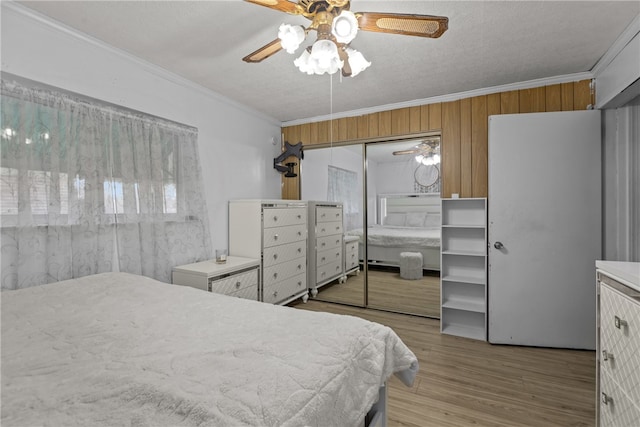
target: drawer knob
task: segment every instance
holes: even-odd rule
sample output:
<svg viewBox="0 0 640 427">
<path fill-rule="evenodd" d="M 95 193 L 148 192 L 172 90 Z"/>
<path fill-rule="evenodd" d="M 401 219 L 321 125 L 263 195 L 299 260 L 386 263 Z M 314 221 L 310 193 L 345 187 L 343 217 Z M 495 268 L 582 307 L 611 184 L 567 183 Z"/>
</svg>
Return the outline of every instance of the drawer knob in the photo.
<svg viewBox="0 0 640 427">
<path fill-rule="evenodd" d="M 297 217 L 299 219 L 303 218 L 302 217 L 301 214 L 298 214 Z"/>
<path fill-rule="evenodd" d="M 276 273 L 273 274 L 273 278 L 276 279 L 278 275 L 277 271 Z"/>
<path fill-rule="evenodd" d="M 298 281 L 298 285 L 299 287 L 302 286 L 302 282 L 300 281 Z"/>
<path fill-rule="evenodd" d="M 336 266 L 336 271 L 340 270 L 340 266 Z"/>
<path fill-rule="evenodd" d="M 321 262 L 325 261 L 325 257 L 322 257 L 321 260 Z"/>
<path fill-rule="evenodd" d="M 297 236 L 300 236 L 302 235 L 302 232 L 300 231 L 299 230 L 297 234 L 299 235 Z"/>
<path fill-rule="evenodd" d="M 326 274 L 326 272 L 322 272 L 321 275 L 323 278 Z"/>
<path fill-rule="evenodd" d="M 603 391 L 601 396 L 602 400 L 602 403 L 605 405 L 609 405 L 609 403 L 613 403 L 613 398 L 605 393 Z"/>
<path fill-rule="evenodd" d="M 238 289 L 239 289 L 241 285 L 241 282 L 236 282 L 235 286 L 237 290 Z"/>
<path fill-rule="evenodd" d="M 340 242 L 339 238 L 337 241 L 336 239 L 336 244 L 339 244 Z"/>
<path fill-rule="evenodd" d="M 276 216 L 273 217 L 274 222 L 277 222 L 278 221 L 278 217 Z"/>
<path fill-rule="evenodd" d="M 603 361 L 607 361 L 610 359 L 614 359 L 614 357 L 612 353 L 605 351 L 607 350 L 602 350 L 602 353 Z"/>
<path fill-rule="evenodd" d="M 302 248 L 298 248 L 297 250 L 299 254 L 300 253 L 302 252 Z"/>
<path fill-rule="evenodd" d="M 336 230 L 340 230 L 340 226 L 336 226 Z"/>
<path fill-rule="evenodd" d="M 275 234 L 274 236 L 274 240 L 278 240 L 278 234 Z"/>
<path fill-rule="evenodd" d="M 276 291 L 273 293 L 273 297 L 277 297 L 278 293 L 278 291 Z"/>
<path fill-rule="evenodd" d="M 628 326 L 628 324 L 626 320 L 622 319 L 617 316 L 615 316 L 614 319 L 614 323 L 616 328 L 620 329 L 624 327 Z"/>
<path fill-rule="evenodd" d="M 297 268 L 300 270 L 301 268 L 301 264 L 298 264 Z"/>
<path fill-rule="evenodd" d="M 321 230 L 321 232 L 325 232 L 326 231 L 323 227 Z"/>
<path fill-rule="evenodd" d="M 278 254 L 274 254 L 273 256 L 274 260 L 277 260 L 278 256 Z"/>
<path fill-rule="evenodd" d="M 327 244 L 324 242 L 322 242 L 321 245 L 323 247 Z"/>
</svg>

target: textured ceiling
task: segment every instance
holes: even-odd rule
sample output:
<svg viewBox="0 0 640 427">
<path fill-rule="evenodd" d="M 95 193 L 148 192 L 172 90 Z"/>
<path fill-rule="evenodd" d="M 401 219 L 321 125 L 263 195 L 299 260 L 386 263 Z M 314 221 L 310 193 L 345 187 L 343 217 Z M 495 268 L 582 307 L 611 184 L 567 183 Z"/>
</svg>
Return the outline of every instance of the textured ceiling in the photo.
<svg viewBox="0 0 640 427">
<path fill-rule="evenodd" d="M 640 2 L 594 1 L 497 1 L 352 1 L 351 11 L 409 13 L 443 15 L 449 17 L 449 29 L 440 39 L 433 39 L 361 31 L 351 45 L 373 63 L 370 67 L 354 78 L 344 78 L 301 74 L 293 64 L 294 56 L 282 51 L 258 64 L 246 64 L 241 58 L 276 38 L 279 23 L 306 24 L 308 20 L 238 0 L 221 1 L 24 1 L 20 3 L 69 26 L 283 122 L 339 113 L 513 83 L 589 71 L 640 11 Z M 312 31 L 304 47 L 316 38 Z"/>
</svg>

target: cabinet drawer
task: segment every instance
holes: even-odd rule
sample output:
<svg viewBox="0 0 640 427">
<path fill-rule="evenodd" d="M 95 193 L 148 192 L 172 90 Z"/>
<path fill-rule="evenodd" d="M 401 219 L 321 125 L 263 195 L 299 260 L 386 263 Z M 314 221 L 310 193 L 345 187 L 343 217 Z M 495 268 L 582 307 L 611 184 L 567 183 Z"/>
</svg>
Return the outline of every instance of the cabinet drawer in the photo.
<svg viewBox="0 0 640 427">
<path fill-rule="evenodd" d="M 253 300 L 258 300 L 258 289 L 257 285 L 255 286 L 251 286 L 229 294 L 229 296 Z"/>
<path fill-rule="evenodd" d="M 600 289 L 600 351 L 599 358 L 602 371 L 608 374 L 624 391 L 634 402 L 640 402 L 640 374 L 637 369 L 640 364 L 640 306 L 625 295 L 603 284 Z"/>
<path fill-rule="evenodd" d="M 264 229 L 263 242 L 265 248 L 268 247 L 290 243 L 298 241 L 306 241 L 307 229 L 306 224 L 297 225 L 284 227 L 277 227 Z"/>
<path fill-rule="evenodd" d="M 316 216 L 316 220 L 318 223 L 325 222 L 333 222 L 337 221 L 342 222 L 342 209 L 335 207 L 317 207 Z"/>
<path fill-rule="evenodd" d="M 268 285 L 265 285 L 263 295 L 263 301 L 266 303 L 278 303 L 287 299 L 295 295 L 303 294 L 307 289 L 306 278 L 306 274 L 299 274 L 277 283 Z"/>
<path fill-rule="evenodd" d="M 321 237 L 334 235 L 338 234 L 342 236 L 343 228 L 342 222 L 336 222 L 332 222 L 320 223 L 316 225 L 316 233 L 317 237 Z"/>
<path fill-rule="evenodd" d="M 319 267 L 317 269 L 316 281 L 319 283 L 335 278 L 341 275 L 343 271 L 342 266 L 342 260 L 338 260 Z"/>
<path fill-rule="evenodd" d="M 345 270 L 349 270 L 359 265 L 359 261 L 357 254 L 357 253 L 353 252 L 347 252 L 345 256 Z"/>
<path fill-rule="evenodd" d="M 317 252 L 316 257 L 316 264 L 319 269 L 322 266 L 331 262 L 340 261 L 342 258 L 342 248 L 340 247 L 330 249 L 326 250 Z"/>
<path fill-rule="evenodd" d="M 268 267 L 263 269 L 263 279 L 265 288 L 290 277 L 306 272 L 306 257 L 294 259 L 283 263 Z"/>
<path fill-rule="evenodd" d="M 264 208 L 263 213 L 263 220 L 264 228 L 268 228 L 302 224 L 306 224 L 307 212 L 305 208 Z"/>
<path fill-rule="evenodd" d="M 350 254 L 357 254 L 358 252 L 358 243 L 356 242 L 353 242 L 345 244 L 345 253 Z"/>
<path fill-rule="evenodd" d="M 254 299 L 257 299 L 258 273 L 258 268 L 245 272 L 229 276 L 222 279 L 214 280 L 213 279 L 209 281 L 209 291 L 222 294 L 229 295 L 252 287 L 255 291 Z"/>
<path fill-rule="evenodd" d="M 600 378 L 599 412 L 600 416 L 600 427 L 635 427 L 640 425 L 640 409 L 634 405 L 632 401 L 627 397 L 609 375 L 601 371 Z"/>
<path fill-rule="evenodd" d="M 267 267 L 281 263 L 296 258 L 302 257 L 306 255 L 307 246 L 306 244 L 306 240 L 299 241 L 283 245 L 267 247 L 264 251 L 263 258 L 263 266 Z"/>
<path fill-rule="evenodd" d="M 330 236 L 321 237 L 316 239 L 316 251 L 320 251 L 342 246 L 342 235 L 332 235 Z"/>
</svg>

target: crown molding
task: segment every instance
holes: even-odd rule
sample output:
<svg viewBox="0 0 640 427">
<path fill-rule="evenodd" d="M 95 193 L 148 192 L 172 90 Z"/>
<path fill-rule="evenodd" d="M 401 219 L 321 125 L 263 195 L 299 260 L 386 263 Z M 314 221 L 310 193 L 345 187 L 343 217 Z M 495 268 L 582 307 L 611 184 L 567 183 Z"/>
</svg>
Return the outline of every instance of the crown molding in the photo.
<svg viewBox="0 0 640 427">
<path fill-rule="evenodd" d="M 591 70 L 594 74 L 594 78 L 598 77 L 615 58 L 624 48 L 640 31 L 640 14 L 638 14 L 625 29 L 602 57 L 598 61 Z"/>
<path fill-rule="evenodd" d="M 6 8 L 41 25 L 70 36 L 120 57 L 124 60 L 134 64 L 148 72 L 169 82 L 188 89 L 242 111 L 277 126 L 281 126 L 281 122 L 275 118 L 222 95 L 212 90 L 197 84 L 192 81 L 171 72 L 163 68 L 151 63 L 84 33 L 55 20 L 32 9 L 17 3 L 13 0 L 1 0 L 1 7 Z"/>
<path fill-rule="evenodd" d="M 308 118 L 282 122 L 282 126 L 285 127 L 309 123 L 364 115 L 373 113 L 437 103 L 454 101 L 462 99 L 491 94 L 516 90 L 527 89 L 550 85 L 590 79 L 595 78 L 592 72 L 577 73 L 533 80 L 478 89 L 462 92 L 403 102 L 383 105 L 338 113 Z"/>
</svg>

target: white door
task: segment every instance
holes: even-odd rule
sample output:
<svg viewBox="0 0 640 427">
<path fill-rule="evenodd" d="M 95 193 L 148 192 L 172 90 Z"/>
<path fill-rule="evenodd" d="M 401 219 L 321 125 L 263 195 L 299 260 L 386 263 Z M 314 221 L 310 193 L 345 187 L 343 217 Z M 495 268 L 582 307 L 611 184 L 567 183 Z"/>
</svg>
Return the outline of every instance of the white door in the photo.
<svg viewBox="0 0 640 427">
<path fill-rule="evenodd" d="M 587 111 L 521 114 L 489 116 L 489 191 L 488 206 L 489 228 L 488 333 L 490 343 L 588 349 L 595 349 L 596 317 L 595 259 L 599 259 L 601 251 L 601 139 L 600 110 Z"/>
</svg>

